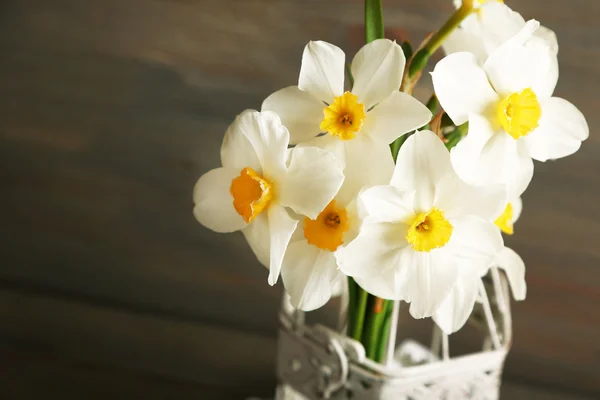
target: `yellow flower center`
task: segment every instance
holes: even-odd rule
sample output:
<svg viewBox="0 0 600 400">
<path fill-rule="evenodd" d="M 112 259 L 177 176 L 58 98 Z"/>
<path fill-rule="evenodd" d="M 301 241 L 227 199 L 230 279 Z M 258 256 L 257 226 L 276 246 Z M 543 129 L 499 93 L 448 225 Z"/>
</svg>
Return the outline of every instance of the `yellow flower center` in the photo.
<svg viewBox="0 0 600 400">
<path fill-rule="evenodd" d="M 428 252 L 434 249 L 442 247 L 449 241 L 453 231 L 453 226 L 446 220 L 442 211 L 434 207 L 428 211 L 419 213 L 409 222 L 409 228 L 406 235 L 406 239 L 412 246 L 414 250 L 422 252 Z"/>
<path fill-rule="evenodd" d="M 515 139 L 525 136 L 535 129 L 538 126 L 541 115 L 541 110 L 539 102 L 536 95 L 530 87 L 519 92 L 513 93 L 501 100 L 497 109 L 497 116 L 500 123 L 507 133 Z"/>
<path fill-rule="evenodd" d="M 350 228 L 346 209 L 337 207 L 335 200 L 332 200 L 318 216 L 315 220 L 305 217 L 304 222 L 304 235 L 309 244 L 331 251 L 335 251 L 338 247 L 344 243 L 343 240 L 344 233 Z"/>
<path fill-rule="evenodd" d="M 255 219 L 270 203 L 274 195 L 273 185 L 267 180 L 262 177 L 255 171 L 251 168 L 247 167 L 242 170 L 240 175 L 231 181 L 230 192 L 233 197 L 233 205 L 235 209 L 242 217 L 248 223 Z"/>
<path fill-rule="evenodd" d="M 511 236 L 514 232 L 513 219 L 513 208 L 511 203 L 509 202 L 502 213 L 495 221 L 495 225 L 501 229 L 501 231 Z"/>
<path fill-rule="evenodd" d="M 358 96 L 346 91 L 343 95 L 336 97 L 330 105 L 324 108 L 324 117 L 320 124 L 320 129 L 344 140 L 349 140 L 354 138 L 356 133 L 360 130 L 366 117 L 364 104 L 358 102 Z"/>
</svg>

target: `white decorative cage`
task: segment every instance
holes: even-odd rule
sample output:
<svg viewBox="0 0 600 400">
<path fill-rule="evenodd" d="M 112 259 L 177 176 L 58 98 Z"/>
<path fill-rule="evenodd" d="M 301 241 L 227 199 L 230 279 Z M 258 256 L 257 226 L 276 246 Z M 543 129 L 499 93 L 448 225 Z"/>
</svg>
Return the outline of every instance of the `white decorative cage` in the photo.
<svg viewBox="0 0 600 400">
<path fill-rule="evenodd" d="M 338 332 L 321 325 L 305 325 L 303 312 L 293 309 L 285 296 L 280 316 L 280 331 L 277 364 L 278 384 L 276 400 L 463 400 L 467 399 L 486 400 L 498 399 L 503 364 L 510 346 L 512 333 L 507 280 L 493 267 L 489 274 L 482 281 L 479 297 L 471 319 L 479 323 L 485 332 L 481 351 L 450 358 L 448 338 L 435 324 L 431 347 L 426 347 L 413 340 L 406 340 L 396 350 L 395 345 L 398 316 L 400 303 L 396 301 L 389 337 L 387 359 L 381 364 L 367 359 L 363 346 L 358 342 L 342 334 L 343 328 Z M 340 321 L 344 321 L 346 312 L 343 308 L 340 312 Z"/>
</svg>

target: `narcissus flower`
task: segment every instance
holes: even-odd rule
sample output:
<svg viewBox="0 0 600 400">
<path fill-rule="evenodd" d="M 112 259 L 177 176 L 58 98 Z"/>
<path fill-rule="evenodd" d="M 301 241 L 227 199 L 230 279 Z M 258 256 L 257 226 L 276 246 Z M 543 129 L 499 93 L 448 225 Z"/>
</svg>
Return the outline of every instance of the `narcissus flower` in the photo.
<svg viewBox="0 0 600 400">
<path fill-rule="evenodd" d="M 401 46 L 387 39 L 378 39 L 364 46 L 354 57 L 351 67 L 354 83 L 351 91 L 344 91 L 345 53 L 334 45 L 322 41 L 310 42 L 304 49 L 298 85 L 288 87 L 274 93 L 263 102 L 262 109 L 276 112 L 290 132 L 292 142 L 333 150 L 345 164 L 345 173 L 347 180 L 343 190 L 355 195 L 363 186 L 388 182 L 393 170 L 393 161 L 388 145 L 400 135 L 425 125 L 431 118 L 431 113 L 426 107 L 409 95 L 399 91 L 406 61 Z M 322 132 L 327 134 L 318 137 Z"/>
<path fill-rule="evenodd" d="M 474 305 L 478 298 L 479 291 L 481 284 L 481 277 L 470 274 L 460 276 L 450 293 L 442 303 L 432 317 L 436 323 L 445 333 L 450 334 L 455 332 L 462 328 L 471 314 L 473 310 Z M 524 263 L 520 256 L 510 248 L 504 247 L 497 255 L 494 260 L 490 265 L 492 267 L 498 267 L 504 270 L 505 272 L 514 297 L 517 301 L 524 300 L 526 296 L 525 267 Z M 488 270 L 482 270 L 482 276 L 486 274 Z"/>
<path fill-rule="evenodd" d="M 442 142 L 433 132 L 424 131 L 416 133 L 407 140 L 400 150 L 392 179 L 388 186 L 375 186 L 362 192 L 359 198 L 359 208 L 364 211 L 365 217 L 357 238 L 335 253 L 341 270 L 348 275 L 354 277 L 358 284 L 370 293 L 388 299 L 404 300 L 411 303 L 410 312 L 416 319 L 431 316 L 449 294 L 460 276 L 470 276 L 480 277 L 504 245 L 499 231 L 492 222 L 501 212 L 506 203 L 505 192 L 502 187 L 489 186 L 482 188 L 468 185 L 457 177 L 452 167 L 449 154 Z"/>
<path fill-rule="evenodd" d="M 552 96 L 558 77 L 558 65 L 556 55 L 548 46 L 545 41 L 534 36 L 540 24 L 533 20 L 528 22 L 522 30 L 493 52 L 482 67 L 471 53 L 462 52 L 449 55 L 439 62 L 432 73 L 434 88 L 441 105 L 457 126 L 469 121 L 469 131 L 466 137 L 452 149 L 452 162 L 458 174 L 469 183 L 484 185 L 494 183 L 506 184 L 511 198 L 518 197 L 527 187 L 533 175 L 533 159 L 544 161 L 563 157 L 576 152 L 589 133 L 587 122 L 581 112 L 568 101 Z"/>
<path fill-rule="evenodd" d="M 242 231 L 260 262 L 269 268 L 269 282 L 272 286 L 277 281 L 285 251 L 298 222 L 290 216 L 286 207 L 314 219 L 333 198 L 343 183 L 342 166 L 331 152 L 315 148 L 294 149 L 287 158 L 289 134 L 277 115 L 271 112 L 260 112 L 248 110 L 238 116 L 226 132 L 221 150 L 221 160 L 223 167 L 212 170 L 200 177 L 194 188 L 194 215 L 199 222 L 208 228 L 218 232 Z"/>
<path fill-rule="evenodd" d="M 313 219 L 306 217 L 301 221 L 284 257 L 281 272 L 283 283 L 290 296 L 292 305 L 297 308 L 306 311 L 314 310 L 324 305 L 330 298 L 338 293 L 340 285 L 345 284 L 345 275 L 340 271 L 334 254 L 356 236 L 360 222 L 354 200 L 349 203 L 337 198 L 330 202 L 318 216 Z"/>
<path fill-rule="evenodd" d="M 473 53 L 482 66 L 490 54 L 522 29 L 526 23 L 522 16 L 508 7 L 502 0 L 476 0 L 473 5 L 477 10 L 464 19 L 460 26 L 449 35 L 444 42 L 443 47 L 446 54 L 450 54 L 464 51 Z M 558 54 L 558 45 L 555 33 L 547 28 L 540 26 L 533 35 L 545 41 L 554 54 Z M 454 3 L 457 8 L 462 5 L 462 0 L 455 0 Z"/>
</svg>

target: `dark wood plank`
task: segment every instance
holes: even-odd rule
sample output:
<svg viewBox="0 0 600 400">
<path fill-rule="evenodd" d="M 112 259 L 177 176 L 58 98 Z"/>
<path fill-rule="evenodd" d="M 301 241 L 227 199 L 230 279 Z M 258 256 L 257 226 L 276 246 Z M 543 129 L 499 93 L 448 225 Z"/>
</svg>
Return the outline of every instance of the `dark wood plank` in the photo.
<svg viewBox="0 0 600 400">
<path fill-rule="evenodd" d="M 276 384 L 274 377 L 275 337 L 263 337 L 248 332 L 195 322 L 169 319 L 88 304 L 83 302 L 4 290 L 0 290 L 0 317 L 5 327 L 0 334 L 0 398 L 14 400 L 43 398 L 84 399 L 172 399 L 241 400 L 256 396 L 265 399 L 271 398 Z M 502 398 L 513 400 L 587 400 L 591 397 L 508 381 L 503 383 Z"/>
<path fill-rule="evenodd" d="M 6 290 L 0 290 L 0 318 L 3 322 L 3 327 L 0 331 L 0 348 L 23 348 L 53 357 L 70 359 L 79 362 L 91 361 L 96 364 L 136 371 L 156 379 L 160 378 L 189 381 L 218 392 L 224 398 L 243 398 L 257 393 L 263 395 L 270 394 L 275 384 L 274 369 L 276 331 L 270 336 L 257 335 L 249 331 L 234 330 L 201 322 L 152 316 L 141 312 L 135 313 L 117 308 L 108 308 L 82 302 Z M 5 373 L 9 365 L 3 362 Z"/>
<path fill-rule="evenodd" d="M 217 235 L 196 224 L 191 215 L 191 189 L 199 174 L 217 166 L 221 137 L 229 121 L 244 108 L 257 108 L 268 93 L 296 82 L 302 48 L 309 39 L 322 39 L 336 43 L 352 54 L 362 42 L 362 1 L 272 1 L 110 0 L 95 3 L 81 0 L 10 0 L 0 3 L 0 167 L 2 258 L 0 273 L 1 285 L 30 293 L 39 290 L 153 316 L 214 324 L 261 335 L 274 336 L 280 289 L 267 286 L 265 269 L 258 265 L 240 235 Z M 600 394 L 600 276 L 597 272 L 600 255 L 596 240 L 600 235 L 599 187 L 600 141 L 593 132 L 598 125 L 600 40 L 595 17 L 600 11 L 600 3 L 582 0 L 533 0 L 512 5 L 557 31 L 560 42 L 561 79 L 556 94 L 571 100 L 587 114 L 593 134 L 577 155 L 561 161 L 537 165 L 533 184 L 525 196 L 525 212 L 509 244 L 522 254 L 528 266 L 529 299 L 515 306 L 515 346 L 507 364 L 507 377 Z M 60 319 L 62 303 L 28 316 L 28 298 L 20 297 L 2 306 L 15 325 L 0 327 L 0 333 L 62 351 L 70 335 L 90 335 L 83 308 L 76 322 Z M 150 357 L 139 363 L 118 345 L 120 334 L 132 342 L 145 331 L 113 326 L 108 317 L 92 346 L 66 347 L 71 356 L 105 362 L 108 353 L 114 363 L 167 371 L 187 378 L 196 364 L 177 366 L 186 352 L 182 345 L 167 363 Z M 419 39 L 440 24 L 451 9 L 450 0 L 385 0 L 388 34 Z M 417 95 L 424 99 L 430 91 L 427 80 Z M 156 347 L 166 346 L 159 335 L 150 340 Z M 321 314 L 330 319 L 334 312 L 326 310 Z"/>
<path fill-rule="evenodd" d="M 96 400 L 137 398 L 152 399 L 223 399 L 223 389 L 182 381 L 172 380 L 149 374 L 138 373 L 134 371 L 100 366 L 60 357 L 53 357 L 43 353 L 3 348 L 0 348 L 0 356 L 3 362 L 0 368 L 0 396 L 4 399 L 18 400 L 51 398 Z M 241 399 L 231 394 L 232 399 Z"/>
</svg>

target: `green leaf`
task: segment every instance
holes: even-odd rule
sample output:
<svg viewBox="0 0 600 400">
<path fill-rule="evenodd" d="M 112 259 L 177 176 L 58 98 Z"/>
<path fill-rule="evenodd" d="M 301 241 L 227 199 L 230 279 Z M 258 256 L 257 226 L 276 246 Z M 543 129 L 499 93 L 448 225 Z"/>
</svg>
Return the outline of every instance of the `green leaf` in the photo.
<svg viewBox="0 0 600 400">
<path fill-rule="evenodd" d="M 411 43 L 408 41 L 404 41 L 401 46 L 404 53 L 405 57 L 407 60 L 411 58 L 413 54 L 413 49 Z"/>
<path fill-rule="evenodd" d="M 365 34 L 366 44 L 378 39 L 384 38 L 384 31 L 383 16 L 382 9 L 381 0 L 365 0 Z"/>
</svg>

